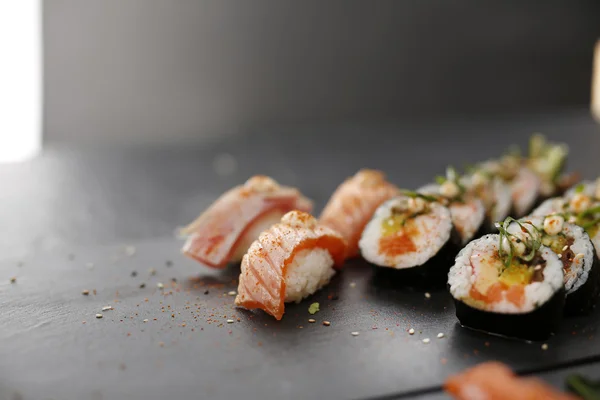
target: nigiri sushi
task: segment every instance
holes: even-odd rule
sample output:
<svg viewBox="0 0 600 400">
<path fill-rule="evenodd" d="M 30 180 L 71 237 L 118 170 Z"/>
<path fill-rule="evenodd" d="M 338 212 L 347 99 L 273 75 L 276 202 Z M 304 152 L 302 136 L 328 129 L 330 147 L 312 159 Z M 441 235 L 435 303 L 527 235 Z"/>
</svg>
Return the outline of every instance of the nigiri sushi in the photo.
<svg viewBox="0 0 600 400">
<path fill-rule="evenodd" d="M 326 285 L 334 274 L 336 268 L 341 268 L 346 252 L 346 242 L 339 233 L 327 227 L 318 225 L 317 220 L 309 214 L 298 211 L 291 211 L 283 216 L 280 223 L 274 225 L 264 232 L 252 244 L 242 259 L 238 290 L 235 304 L 248 309 L 261 309 L 279 320 L 283 317 L 286 302 L 298 302 Z"/>
<path fill-rule="evenodd" d="M 239 262 L 248 249 L 250 245 L 259 235 L 263 231 L 279 221 L 284 214 L 292 210 L 297 210 L 309 212 L 312 208 L 312 202 L 301 194 L 297 189 L 280 185 L 274 180 L 265 176 L 254 176 L 243 185 L 238 186 L 226 192 L 219 198 L 193 222 L 182 230 L 182 234 L 188 236 L 187 240 L 182 250 L 184 254 L 208 266 L 216 268 L 223 268 L 230 262 Z"/>
<path fill-rule="evenodd" d="M 341 184 L 333 194 L 324 209 L 319 219 L 320 223 L 338 231 L 346 239 L 348 246 L 347 259 L 359 255 L 359 248 L 358 243 L 363 230 L 379 205 L 401 193 L 397 187 L 386 181 L 385 176 L 382 172 L 375 170 L 363 169 Z"/>
<path fill-rule="evenodd" d="M 484 399 L 495 400 L 577 400 L 576 396 L 559 392 L 536 378 L 521 378 L 515 375 L 508 367 L 501 363 L 493 361 L 483 363 L 447 379 L 444 385 L 444 390 L 456 400 L 480 400 Z"/>
<path fill-rule="evenodd" d="M 460 181 L 460 178 L 453 168 L 448 168 L 446 177 L 438 177 L 438 184 L 429 184 L 418 189 L 417 192 L 427 195 L 432 195 L 449 208 L 454 226 L 460 235 L 463 245 L 469 242 L 482 228 L 485 217 L 485 208 L 483 202 L 472 194 L 467 191 Z"/>
</svg>

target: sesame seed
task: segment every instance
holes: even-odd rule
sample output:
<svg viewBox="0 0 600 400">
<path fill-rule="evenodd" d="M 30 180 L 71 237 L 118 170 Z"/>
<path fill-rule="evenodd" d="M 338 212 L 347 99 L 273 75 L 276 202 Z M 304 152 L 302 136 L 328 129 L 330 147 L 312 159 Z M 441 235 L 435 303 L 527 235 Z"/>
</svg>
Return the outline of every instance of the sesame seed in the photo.
<svg viewBox="0 0 600 400">
<path fill-rule="evenodd" d="M 316 321 L 317 320 L 310 318 L 312 319 L 308 319 L 308 322 L 311 323 L 315 323 Z"/>
<path fill-rule="evenodd" d="M 152 268 L 150 269 L 149 270 L 149 274 L 153 276 L 154 275 L 156 275 L 156 269 Z"/>
<path fill-rule="evenodd" d="M 562 258 L 562 254 L 559 254 L 557 255 L 560 260 Z"/>
<path fill-rule="evenodd" d="M 136 248 L 133 246 L 126 246 L 125 249 L 125 254 L 128 256 L 132 256 L 136 254 Z"/>
<path fill-rule="evenodd" d="M 237 294 L 236 291 L 229 291 L 228 294 L 230 296 L 235 296 Z"/>
<path fill-rule="evenodd" d="M 355 331 L 350 333 L 352 334 L 350 335 L 354 336 L 358 336 L 359 334 L 359 332 Z"/>
<path fill-rule="evenodd" d="M 348 285 L 352 288 L 355 288 L 356 287 L 356 283 L 354 282 L 352 282 Z"/>
<path fill-rule="evenodd" d="M 423 295 L 425 295 L 425 297 L 429 299 L 430 297 L 431 299 L 431 294 L 428 292 L 427 292 Z"/>
<path fill-rule="evenodd" d="M 98 313 L 94 316 L 98 319 L 104 318 L 102 317 L 104 316 L 100 313 Z"/>
<path fill-rule="evenodd" d="M 426 338 L 421 341 L 425 344 L 428 344 L 430 341 L 430 339 L 428 338 Z"/>
<path fill-rule="evenodd" d="M 234 323 L 234 320 L 233 319 L 229 319 L 228 318 L 227 323 L 230 324 Z"/>
<path fill-rule="evenodd" d="M 113 307 L 111 306 L 104 306 L 103 308 L 102 306 L 102 311 L 106 311 L 113 310 Z"/>
<path fill-rule="evenodd" d="M 10 283 L 16 283 L 17 278 L 15 277 L 11 277 L 10 279 Z"/>
<path fill-rule="evenodd" d="M 414 335 L 415 331 L 413 328 L 410 328 L 408 332 L 410 335 Z"/>
<path fill-rule="evenodd" d="M 323 321 L 323 325 L 325 326 L 329 326 L 332 324 L 328 321 Z"/>
<path fill-rule="evenodd" d="M 150 320 L 147 319 L 144 319 L 143 322 L 146 323 Z"/>
<path fill-rule="evenodd" d="M 437 334 L 437 338 L 438 338 L 440 339 L 445 337 L 444 333 L 439 333 Z"/>
<path fill-rule="evenodd" d="M 157 282 L 157 286 L 159 289 L 163 289 L 164 288 L 164 284 L 160 282 L 158 284 Z"/>
<path fill-rule="evenodd" d="M 548 349 L 548 344 L 545 343 L 541 345 L 541 349 L 545 351 L 546 350 Z"/>
<path fill-rule="evenodd" d="M 541 270 L 542 266 L 540 265 L 538 265 L 534 267 L 534 270 L 537 271 Z"/>
<path fill-rule="evenodd" d="M 89 295 L 89 290 L 85 289 L 87 290 L 83 290 L 81 293 L 86 296 Z"/>
<path fill-rule="evenodd" d="M 567 250 L 569 247 L 568 245 L 565 245 L 562 249 L 563 252 Z"/>
</svg>

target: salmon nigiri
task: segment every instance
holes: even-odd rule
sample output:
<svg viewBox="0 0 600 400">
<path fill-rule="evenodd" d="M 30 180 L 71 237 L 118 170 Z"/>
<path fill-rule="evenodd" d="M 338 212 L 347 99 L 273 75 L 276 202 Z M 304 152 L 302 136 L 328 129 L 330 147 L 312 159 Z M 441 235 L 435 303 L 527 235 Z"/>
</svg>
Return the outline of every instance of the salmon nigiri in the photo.
<svg viewBox="0 0 600 400">
<path fill-rule="evenodd" d="M 347 258 L 356 257 L 359 253 L 358 243 L 366 225 L 373 216 L 377 208 L 386 201 L 400 194 L 400 189 L 385 180 L 385 176 L 382 172 L 375 170 L 363 169 L 341 184 L 336 190 L 325 207 L 320 217 L 319 222 L 336 230 L 344 237 L 348 245 L 348 251 Z"/>
<path fill-rule="evenodd" d="M 458 375 L 450 377 L 445 383 L 444 388 L 455 400 L 477 400 L 481 399 L 498 400 L 576 400 L 575 396 L 559 392 L 541 381 L 533 378 L 519 378 L 506 366 L 498 362 L 487 362 L 478 365 Z"/>
<path fill-rule="evenodd" d="M 223 268 L 230 262 L 239 262 L 252 242 L 258 237 L 260 233 L 275 223 L 286 213 L 292 210 L 298 210 L 310 212 L 312 208 L 312 202 L 301 194 L 297 189 L 280 185 L 274 180 L 265 176 L 254 176 L 243 185 L 238 186 L 226 192 L 219 198 L 193 222 L 183 229 L 181 233 L 189 236 L 182 250 L 184 254 L 213 268 Z"/>
<path fill-rule="evenodd" d="M 261 309 L 280 320 L 284 313 L 284 302 L 298 302 L 326 285 L 335 273 L 335 268 L 341 268 L 346 250 L 346 244 L 342 236 L 330 228 L 318 225 L 316 219 L 309 214 L 298 211 L 292 211 L 283 216 L 280 222 L 261 234 L 250 247 L 247 254 L 242 259 L 238 290 L 238 294 L 235 300 L 236 305 L 251 309 Z"/>
</svg>

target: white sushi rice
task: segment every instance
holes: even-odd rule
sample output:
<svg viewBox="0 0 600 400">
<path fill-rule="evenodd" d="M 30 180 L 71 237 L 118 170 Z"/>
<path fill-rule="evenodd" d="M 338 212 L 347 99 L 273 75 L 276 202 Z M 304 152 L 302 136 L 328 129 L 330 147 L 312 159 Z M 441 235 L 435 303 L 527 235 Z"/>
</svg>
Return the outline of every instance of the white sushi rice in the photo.
<svg viewBox="0 0 600 400">
<path fill-rule="evenodd" d="M 279 210 L 273 210 L 260 217 L 246 230 L 236 246 L 230 261 L 235 263 L 240 262 L 252 244 L 259 236 L 262 232 L 268 230 L 273 224 L 279 223 L 284 213 Z"/>
<path fill-rule="evenodd" d="M 415 217 L 413 221 L 416 230 L 419 234 L 410 237 L 417 250 L 394 256 L 389 256 L 380 252 L 380 240 L 382 236 L 382 225 L 385 220 L 392 216 L 392 208 L 402 206 L 402 202 L 408 200 L 404 195 L 386 202 L 379 207 L 372 218 L 363 231 L 359 244 L 362 255 L 369 262 L 381 266 L 399 269 L 409 268 L 422 265 L 436 254 L 450 239 L 453 226 L 450 211 L 442 205 L 437 203 L 429 203 L 431 212 Z"/>
<path fill-rule="evenodd" d="M 571 264 L 569 271 L 565 271 L 564 284 L 567 295 L 574 292 L 587 281 L 594 259 L 594 247 L 587 233 L 580 227 L 574 224 L 564 222 L 562 232 L 567 238 L 572 238 L 574 241 L 570 248 L 575 256 Z M 544 217 L 532 217 L 527 219 L 539 229 L 543 228 Z M 583 256 L 576 256 L 581 253 Z"/>
<path fill-rule="evenodd" d="M 563 205 L 565 202 L 563 198 L 559 197 L 554 197 L 556 198 L 551 198 L 546 200 L 540 204 L 537 208 L 532 211 L 531 216 L 546 216 L 555 213 L 559 213 L 563 212 Z"/>
<path fill-rule="evenodd" d="M 597 184 L 596 181 L 584 180 L 567 190 L 564 195 L 564 198 L 568 200 L 570 199 L 578 193 L 578 187 L 583 185 L 583 190 L 581 193 L 591 197 L 595 197 Z"/>
<path fill-rule="evenodd" d="M 518 173 L 511 183 L 511 193 L 515 214 L 519 217 L 524 216 L 533 207 L 540 192 L 541 184 L 540 178 L 532 171 L 529 168 L 521 167 Z"/>
<path fill-rule="evenodd" d="M 530 312 L 547 302 L 563 285 L 563 279 L 562 264 L 556 254 L 543 245 L 540 249 L 541 257 L 547 262 L 543 272 L 544 280 L 540 282 L 533 282 L 525 286 L 525 302 L 521 308 L 505 299 L 499 302 L 486 303 L 483 310 L 492 312 L 514 314 Z M 472 258 L 482 254 L 491 254 L 498 251 L 499 235 L 491 233 L 471 242 L 464 248 L 460 252 L 456 258 L 454 266 L 450 269 L 448 282 L 450 286 L 450 291 L 453 297 L 460 300 L 469 298 L 471 289 L 476 280 L 478 271 L 472 264 Z"/>
<path fill-rule="evenodd" d="M 287 267 L 285 277 L 285 302 L 298 302 L 312 294 L 327 284 L 335 273 L 333 267 L 334 261 L 328 250 L 319 248 L 314 249 L 306 249 L 299 251 L 291 262 Z"/>
<path fill-rule="evenodd" d="M 469 242 L 477 232 L 481 226 L 485 218 L 485 208 L 482 201 L 476 198 L 472 198 L 463 203 L 457 202 L 452 202 L 449 206 L 453 223 L 460 235 L 463 245 Z M 417 192 L 425 194 L 440 195 L 439 185 L 435 184 L 429 184 L 417 190 Z"/>
</svg>

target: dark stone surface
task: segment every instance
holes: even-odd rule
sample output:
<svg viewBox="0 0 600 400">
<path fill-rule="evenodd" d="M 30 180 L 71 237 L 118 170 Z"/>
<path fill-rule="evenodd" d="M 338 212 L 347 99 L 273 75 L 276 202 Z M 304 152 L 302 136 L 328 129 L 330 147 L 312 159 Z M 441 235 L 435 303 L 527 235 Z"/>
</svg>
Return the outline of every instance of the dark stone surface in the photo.
<svg viewBox="0 0 600 400">
<path fill-rule="evenodd" d="M 484 360 L 497 359 L 526 374 L 561 367 L 600 360 L 600 309 L 590 316 L 568 319 L 548 342 L 549 350 L 541 351 L 540 345 L 488 336 L 458 327 L 450 297 L 444 290 L 433 290 L 427 300 L 423 290 L 410 289 L 397 282 L 379 279 L 372 268 L 358 260 L 352 263 L 324 290 L 298 305 L 289 306 L 281 323 L 265 315 L 235 309 L 227 292 L 235 288 L 236 266 L 220 272 L 209 270 L 179 255 L 180 243 L 173 236 L 174 228 L 190 220 L 223 191 L 255 173 L 266 173 L 287 184 L 296 185 L 315 200 L 318 211 L 341 180 L 363 166 L 385 169 L 392 180 L 410 189 L 424 183 L 450 163 L 460 165 L 498 154 L 511 142 L 525 143 L 527 134 L 538 129 L 568 142 L 572 148 L 571 166 L 590 178 L 597 174 L 600 130 L 584 112 L 558 115 L 473 122 L 450 121 L 442 125 L 414 126 L 320 126 L 289 129 L 284 136 L 264 132 L 223 142 L 188 147 L 73 149 L 50 146 L 46 154 L 32 163 L 0 167 L 0 184 L 6 189 L 0 196 L 1 245 L 0 266 L 0 303 L 3 328 L 0 333 L 0 399 L 20 394 L 23 399 L 111 399 L 210 398 L 287 399 L 318 398 L 354 399 L 435 391 L 447 376 Z M 226 176 L 216 175 L 212 160 L 220 153 L 230 153 L 237 161 L 237 172 Z M 307 308 L 313 300 L 322 303 L 316 324 L 309 324 Z M 135 256 L 126 256 L 124 246 L 135 246 Z M 393 134 L 398 131 L 412 132 L 411 139 Z M 405 332 L 412 326 L 418 331 L 413 337 Z M 427 336 L 433 340 L 427 346 L 420 341 Z M 157 282 L 165 283 L 164 293 L 157 288 Z M 85 288 L 92 292 L 88 297 L 80 294 Z M 332 321 L 328 328 L 319 323 L 324 320 Z M 109 304 L 114 310 L 100 311 Z M 437 340 L 438 331 L 447 335 Z"/>
</svg>

